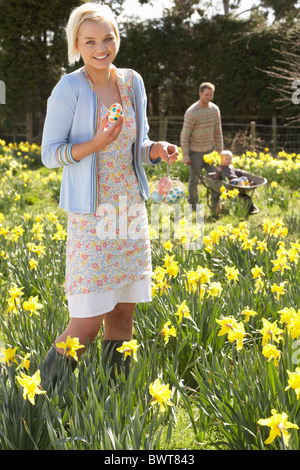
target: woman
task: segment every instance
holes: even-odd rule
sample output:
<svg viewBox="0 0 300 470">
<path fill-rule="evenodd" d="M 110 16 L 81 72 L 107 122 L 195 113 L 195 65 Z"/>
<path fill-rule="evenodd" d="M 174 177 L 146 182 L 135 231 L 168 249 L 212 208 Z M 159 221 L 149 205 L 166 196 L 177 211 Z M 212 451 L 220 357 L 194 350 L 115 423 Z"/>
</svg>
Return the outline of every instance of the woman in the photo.
<svg viewBox="0 0 300 470">
<path fill-rule="evenodd" d="M 144 202 L 149 196 L 149 188 L 142 164 L 159 164 L 162 159 L 171 163 L 178 159 L 178 148 L 166 142 L 153 142 L 148 139 L 148 126 L 146 114 L 146 96 L 142 78 L 137 72 L 125 69 L 117 69 L 113 64 L 119 48 L 120 39 L 117 23 L 109 7 L 95 3 L 86 3 L 72 11 L 66 28 L 67 34 L 69 61 L 72 65 L 82 56 L 84 67 L 64 76 L 53 90 L 48 102 L 42 142 L 42 162 L 49 168 L 63 166 L 63 173 L 61 187 L 60 206 L 68 212 L 68 234 L 66 260 L 66 293 L 69 307 L 70 321 L 66 329 L 51 348 L 45 361 L 49 380 L 55 382 L 57 378 L 57 361 L 61 362 L 65 350 L 56 345 L 67 340 L 68 336 L 78 338 L 81 345 L 93 342 L 104 321 L 105 327 L 103 348 L 112 359 L 112 364 L 119 363 L 122 356 L 116 349 L 132 338 L 133 318 L 136 303 L 151 301 L 151 258 L 146 209 Z M 107 111 L 113 103 L 121 103 L 124 114 L 112 125 L 108 127 Z M 79 355 L 83 353 L 83 348 L 78 350 Z"/>
</svg>

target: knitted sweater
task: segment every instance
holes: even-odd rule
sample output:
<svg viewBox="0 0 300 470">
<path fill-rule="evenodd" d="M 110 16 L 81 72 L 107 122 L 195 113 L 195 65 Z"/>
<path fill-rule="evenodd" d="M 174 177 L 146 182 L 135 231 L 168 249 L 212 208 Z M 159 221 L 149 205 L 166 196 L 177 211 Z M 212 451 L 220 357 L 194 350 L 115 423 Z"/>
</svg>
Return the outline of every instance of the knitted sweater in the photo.
<svg viewBox="0 0 300 470">
<path fill-rule="evenodd" d="M 198 101 L 189 107 L 185 113 L 183 127 L 181 133 L 181 148 L 183 156 L 183 161 L 189 161 L 189 150 L 200 152 L 208 152 L 215 150 L 220 153 L 223 149 L 223 138 L 220 112 L 218 106 L 210 102 L 208 107 L 204 108 L 200 106 Z"/>
</svg>

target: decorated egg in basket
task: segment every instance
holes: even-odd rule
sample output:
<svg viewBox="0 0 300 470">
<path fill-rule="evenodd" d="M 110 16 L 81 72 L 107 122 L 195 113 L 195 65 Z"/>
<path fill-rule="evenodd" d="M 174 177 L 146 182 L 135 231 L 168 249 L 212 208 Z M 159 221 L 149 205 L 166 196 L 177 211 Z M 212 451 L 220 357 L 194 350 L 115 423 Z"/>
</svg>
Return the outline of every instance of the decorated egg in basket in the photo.
<svg viewBox="0 0 300 470">
<path fill-rule="evenodd" d="M 181 202 L 185 195 L 185 187 L 176 177 L 175 179 L 169 176 L 158 179 L 158 180 L 153 182 L 150 188 L 150 193 L 152 201 L 156 203 L 160 203 L 173 204 Z"/>
<path fill-rule="evenodd" d="M 177 203 L 181 201 L 183 199 L 184 195 L 184 191 L 181 187 L 177 186 L 172 188 L 171 188 L 166 196 L 166 203 L 171 204 Z"/>
<path fill-rule="evenodd" d="M 122 107 L 119 103 L 115 103 L 111 105 L 108 112 L 108 125 L 110 125 L 117 121 L 122 114 Z"/>
<path fill-rule="evenodd" d="M 162 177 L 158 182 L 157 189 L 159 194 L 161 195 L 165 195 L 168 193 L 172 186 L 172 182 L 170 178 L 171 177 Z"/>
<path fill-rule="evenodd" d="M 165 197 L 164 195 L 160 194 L 158 190 L 156 189 L 155 188 L 151 195 L 152 200 L 156 203 L 160 203 L 164 201 Z"/>
</svg>

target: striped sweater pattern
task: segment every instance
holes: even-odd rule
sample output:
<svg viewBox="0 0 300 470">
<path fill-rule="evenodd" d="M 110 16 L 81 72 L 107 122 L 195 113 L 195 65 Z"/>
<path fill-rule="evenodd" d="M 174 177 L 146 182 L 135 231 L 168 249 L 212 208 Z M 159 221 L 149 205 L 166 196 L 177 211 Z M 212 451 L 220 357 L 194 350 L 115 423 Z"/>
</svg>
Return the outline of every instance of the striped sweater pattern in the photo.
<svg viewBox="0 0 300 470">
<path fill-rule="evenodd" d="M 205 108 L 200 106 L 198 101 L 188 108 L 184 116 L 184 121 L 181 133 L 181 148 L 183 156 L 183 161 L 189 161 L 189 151 L 204 152 L 212 151 L 213 149 L 220 153 L 223 149 L 223 137 L 220 112 L 218 106 L 213 103 L 209 103 L 209 107 Z"/>
</svg>

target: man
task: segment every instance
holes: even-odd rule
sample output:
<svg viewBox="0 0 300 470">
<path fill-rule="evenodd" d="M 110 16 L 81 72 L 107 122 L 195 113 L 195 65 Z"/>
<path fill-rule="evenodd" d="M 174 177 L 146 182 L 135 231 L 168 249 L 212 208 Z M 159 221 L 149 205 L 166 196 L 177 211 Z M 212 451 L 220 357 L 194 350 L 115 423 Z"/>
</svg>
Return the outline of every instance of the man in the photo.
<svg viewBox="0 0 300 470">
<path fill-rule="evenodd" d="M 208 82 L 203 82 L 199 88 L 199 100 L 190 106 L 185 113 L 183 127 L 181 133 L 181 148 L 183 156 L 183 162 L 190 166 L 189 189 L 189 197 L 188 202 L 195 208 L 198 201 L 198 190 L 199 176 L 203 167 L 209 172 L 215 171 L 215 168 L 204 161 L 202 156 L 215 150 L 219 153 L 223 151 L 223 137 L 221 123 L 221 118 L 219 108 L 212 101 L 215 89 L 214 85 Z M 217 193 L 212 192 L 212 208 L 214 208 L 218 200 Z"/>
</svg>

